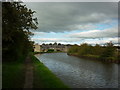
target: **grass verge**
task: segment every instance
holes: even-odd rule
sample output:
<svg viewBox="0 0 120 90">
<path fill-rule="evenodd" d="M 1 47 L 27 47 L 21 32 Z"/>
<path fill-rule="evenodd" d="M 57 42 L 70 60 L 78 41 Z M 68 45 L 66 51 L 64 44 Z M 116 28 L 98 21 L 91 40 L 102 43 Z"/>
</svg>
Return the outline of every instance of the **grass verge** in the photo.
<svg viewBox="0 0 120 90">
<path fill-rule="evenodd" d="M 24 65 L 25 67 L 24 62 L 25 58 L 20 58 L 22 59 L 12 62 L 3 62 L 2 65 L 2 86 L 3 90 L 5 88 L 22 88 L 24 87 L 25 77 L 25 69 Z M 67 86 L 57 77 L 46 67 L 33 55 L 30 55 L 33 62 L 34 68 L 34 75 L 33 88 L 68 88 L 68 86 Z"/>
<path fill-rule="evenodd" d="M 45 65 L 44 67 L 44 64 L 39 61 L 34 55 L 31 55 L 32 61 L 33 59 L 34 71 L 34 80 L 33 87 L 36 88 L 68 88 L 68 86 L 66 86 L 57 76 L 56 78 L 56 74 L 55 76 Z"/>
<path fill-rule="evenodd" d="M 24 68 L 24 62 L 25 58 L 20 58 L 22 59 L 12 62 L 3 62 L 2 65 L 2 88 L 23 88 L 25 76 L 24 78 L 24 71 L 25 73 Z"/>
</svg>

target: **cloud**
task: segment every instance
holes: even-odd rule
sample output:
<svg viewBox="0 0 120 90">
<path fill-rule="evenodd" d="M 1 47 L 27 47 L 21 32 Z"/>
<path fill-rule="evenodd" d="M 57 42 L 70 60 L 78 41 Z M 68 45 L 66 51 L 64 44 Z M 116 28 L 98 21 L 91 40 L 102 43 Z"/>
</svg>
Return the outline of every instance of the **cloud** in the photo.
<svg viewBox="0 0 120 90">
<path fill-rule="evenodd" d="M 95 24 L 104 23 L 102 22 L 108 21 L 110 21 L 106 23 L 108 24 L 110 23 L 114 20 L 112 19 L 116 19 L 118 14 L 118 3 L 116 2 L 58 2 L 45 2 L 47 3 L 41 2 L 36 2 L 32 3 L 28 2 L 30 3 L 25 3 L 28 7 L 37 12 L 35 15 L 38 19 L 39 25 L 38 31 L 43 32 L 60 32 L 76 30 L 80 30 L 93 29 L 95 28 Z"/>
<path fill-rule="evenodd" d="M 103 30 L 91 30 L 77 33 L 73 33 L 65 36 L 68 36 L 66 37 L 77 38 L 85 38 L 83 39 L 90 38 L 99 38 L 112 37 L 118 37 L 118 28 L 116 27 L 112 28 L 111 28 Z"/>
<path fill-rule="evenodd" d="M 118 3 L 116 2 L 35 2 L 29 3 L 31 2 L 25 2 L 25 3 L 29 9 L 30 8 L 35 11 L 36 11 L 36 14 L 33 16 L 38 18 L 39 25 L 37 26 L 39 27 L 37 31 L 34 32 L 32 31 L 35 35 L 32 37 L 30 38 L 34 41 L 40 43 L 45 42 L 43 43 L 53 42 L 51 43 L 58 42 L 62 42 L 68 44 L 79 44 L 85 42 L 91 44 L 97 44 L 95 43 L 102 44 L 111 41 L 115 42 L 113 43 L 119 43 L 117 42 L 118 32 L 118 26 L 117 28 L 118 20 Z"/>
<path fill-rule="evenodd" d="M 39 36 L 43 35 L 41 36 L 45 35 L 45 32 L 43 32 L 33 31 L 31 32 L 35 35 L 41 35 Z"/>
<path fill-rule="evenodd" d="M 74 38 L 70 39 L 72 38 L 32 38 L 32 40 L 37 40 L 35 41 L 39 40 L 41 42 L 72 42 L 81 41 L 83 39 Z"/>
<path fill-rule="evenodd" d="M 85 40 L 76 38 L 69 39 L 71 38 L 68 39 L 62 38 L 32 38 L 33 41 L 35 41 L 40 44 L 45 43 L 54 43 L 54 42 L 68 44 L 78 44 L 79 45 L 83 43 L 86 43 L 94 45 L 97 44 L 101 44 L 102 45 L 111 41 L 113 42 L 111 43 L 117 44 L 115 45 L 119 44 L 118 40 L 120 40 L 120 38 L 114 37 L 116 38 L 110 38 L 96 39 L 83 39 Z M 82 41 L 82 42 L 81 43 L 81 41 Z"/>
<path fill-rule="evenodd" d="M 33 0 L 35 1 L 31 0 L 22 0 L 20 1 L 27 2 L 119 2 L 119 0 Z M 16 1 L 17 1 L 18 0 L 16 0 Z"/>
<path fill-rule="evenodd" d="M 120 38 L 116 37 L 114 38 L 107 38 L 101 39 L 97 40 L 99 39 L 91 40 L 85 40 L 84 43 L 93 44 L 91 45 L 100 44 L 105 44 L 111 41 L 112 41 L 112 43 L 116 44 L 120 43 L 118 41 Z"/>
</svg>

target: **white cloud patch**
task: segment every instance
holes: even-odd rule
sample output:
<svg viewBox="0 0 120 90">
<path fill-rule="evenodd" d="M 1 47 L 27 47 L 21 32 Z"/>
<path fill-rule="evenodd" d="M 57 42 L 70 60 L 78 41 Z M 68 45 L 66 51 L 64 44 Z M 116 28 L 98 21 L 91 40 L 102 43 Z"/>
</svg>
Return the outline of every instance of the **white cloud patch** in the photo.
<svg viewBox="0 0 120 90">
<path fill-rule="evenodd" d="M 118 29 L 116 26 L 115 28 L 111 28 L 103 30 L 93 30 L 87 31 L 76 33 L 71 34 L 67 35 L 67 37 L 76 38 L 99 38 L 112 37 L 118 37 Z"/>
<path fill-rule="evenodd" d="M 99 39 L 89 40 L 85 40 L 84 43 L 93 44 L 93 45 L 98 44 L 105 44 L 111 41 L 112 41 L 112 43 L 116 44 L 120 43 L 118 41 L 120 38 L 116 37 L 117 38 L 109 38 Z"/>
<path fill-rule="evenodd" d="M 96 26 L 92 24 L 85 24 L 87 25 L 82 24 L 84 25 L 80 24 L 81 25 L 77 24 L 75 25 L 71 25 L 70 30 L 85 30 L 92 29 L 96 28 Z"/>
<path fill-rule="evenodd" d="M 96 39 L 87 39 L 83 40 L 83 39 L 74 38 L 70 39 L 69 37 L 69 39 L 61 38 L 32 38 L 32 40 L 37 42 L 38 43 L 42 44 L 43 43 L 54 43 L 54 42 L 68 44 L 78 44 L 79 45 L 83 43 L 86 43 L 94 45 L 97 44 L 101 44 L 102 45 L 111 41 L 113 41 L 111 42 L 117 45 L 119 44 L 118 40 L 120 40 L 120 38 L 114 37 L 116 38 L 110 38 Z M 82 42 L 81 43 L 81 41 L 82 41 Z"/>
<path fill-rule="evenodd" d="M 81 41 L 83 39 L 76 38 L 70 39 L 72 38 L 32 38 L 32 40 L 38 40 L 42 42 L 72 42 Z"/>
</svg>

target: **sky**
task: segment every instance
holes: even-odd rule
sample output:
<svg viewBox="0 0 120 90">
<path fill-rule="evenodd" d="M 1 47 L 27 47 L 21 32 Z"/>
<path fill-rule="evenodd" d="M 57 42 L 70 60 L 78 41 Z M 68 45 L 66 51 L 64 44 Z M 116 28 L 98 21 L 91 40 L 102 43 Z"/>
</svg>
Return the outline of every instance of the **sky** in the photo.
<svg viewBox="0 0 120 90">
<path fill-rule="evenodd" d="M 37 17 L 38 21 L 38 29 L 36 30 L 31 30 L 34 34 L 31 38 L 32 41 L 35 41 L 35 43 L 40 43 L 38 44 L 47 43 L 53 43 L 55 42 L 65 44 L 77 44 L 79 45 L 83 43 L 86 43 L 94 45 L 95 44 L 104 44 L 111 41 L 115 44 L 118 44 L 118 2 L 25 2 L 26 6 L 36 12 L 33 17 Z"/>
</svg>

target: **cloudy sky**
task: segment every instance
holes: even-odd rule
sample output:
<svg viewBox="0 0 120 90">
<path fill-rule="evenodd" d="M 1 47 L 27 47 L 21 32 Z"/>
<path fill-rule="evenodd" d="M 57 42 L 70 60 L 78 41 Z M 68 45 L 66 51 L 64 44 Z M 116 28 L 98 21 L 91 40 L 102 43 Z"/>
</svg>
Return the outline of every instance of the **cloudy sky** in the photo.
<svg viewBox="0 0 120 90">
<path fill-rule="evenodd" d="M 35 35 L 31 37 L 31 40 L 35 41 L 35 42 L 40 44 L 45 43 L 54 43 L 54 42 L 66 44 L 79 44 L 83 43 L 94 44 L 103 44 L 107 42 L 111 41 L 116 44 L 118 43 L 118 3 L 116 2 L 25 2 L 25 3 L 29 9 L 30 8 L 35 11 L 36 11 L 36 14 L 34 16 L 38 18 L 38 22 L 39 22 L 38 28 L 36 31 L 32 30 L 32 31 L 34 34 Z"/>
</svg>

